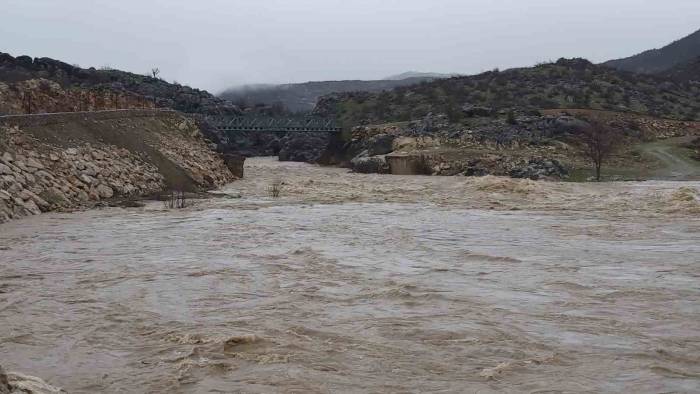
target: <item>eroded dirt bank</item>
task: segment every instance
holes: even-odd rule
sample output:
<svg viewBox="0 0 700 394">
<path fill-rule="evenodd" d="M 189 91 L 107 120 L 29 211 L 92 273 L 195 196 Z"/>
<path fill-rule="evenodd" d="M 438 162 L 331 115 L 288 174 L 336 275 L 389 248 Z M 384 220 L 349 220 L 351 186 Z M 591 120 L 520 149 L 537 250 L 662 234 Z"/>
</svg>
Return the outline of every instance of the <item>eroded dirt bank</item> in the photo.
<svg viewBox="0 0 700 394">
<path fill-rule="evenodd" d="M 0 225 L 0 356 L 6 369 L 36 375 L 70 392 L 527 392 L 548 390 L 576 392 L 692 392 L 700 389 L 699 302 L 700 209 L 697 196 L 698 182 L 665 182 L 586 184 L 547 183 L 497 178 L 413 177 L 349 174 L 344 170 L 254 158 L 247 163 L 246 178 L 225 188 L 244 198 L 207 200 L 185 210 L 167 211 L 155 203 L 137 210 L 107 209 L 70 214 L 52 213 Z M 270 183 L 282 181 L 280 199 L 268 198 Z"/>
</svg>

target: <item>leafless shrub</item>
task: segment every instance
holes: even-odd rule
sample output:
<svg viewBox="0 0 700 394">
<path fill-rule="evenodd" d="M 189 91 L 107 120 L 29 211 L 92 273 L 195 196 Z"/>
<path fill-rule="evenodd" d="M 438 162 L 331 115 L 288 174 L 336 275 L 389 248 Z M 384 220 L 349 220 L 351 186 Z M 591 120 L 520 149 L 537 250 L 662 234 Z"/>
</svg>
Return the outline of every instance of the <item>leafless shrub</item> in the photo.
<svg viewBox="0 0 700 394">
<path fill-rule="evenodd" d="M 595 176 L 597 181 L 601 181 L 601 170 L 603 162 L 607 160 L 612 153 L 617 149 L 621 142 L 621 138 L 618 132 L 600 119 L 590 118 L 586 120 L 590 124 L 582 130 L 579 136 L 579 139 L 584 149 L 584 153 L 593 163 L 595 171 Z"/>
<path fill-rule="evenodd" d="M 166 209 L 182 209 L 187 206 L 187 202 L 185 193 L 181 191 L 171 191 L 169 195 L 163 201 Z"/>
<path fill-rule="evenodd" d="M 277 180 L 272 182 L 270 186 L 268 188 L 268 193 L 272 198 L 276 198 L 280 197 L 281 192 L 281 188 L 282 182 L 279 180 Z"/>
</svg>

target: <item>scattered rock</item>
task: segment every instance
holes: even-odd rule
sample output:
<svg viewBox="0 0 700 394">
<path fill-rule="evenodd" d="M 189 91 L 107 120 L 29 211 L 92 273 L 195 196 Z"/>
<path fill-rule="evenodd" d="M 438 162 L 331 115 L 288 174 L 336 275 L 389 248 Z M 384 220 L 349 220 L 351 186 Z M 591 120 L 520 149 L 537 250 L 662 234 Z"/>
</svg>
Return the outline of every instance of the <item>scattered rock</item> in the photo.
<svg viewBox="0 0 700 394">
<path fill-rule="evenodd" d="M 526 178 L 536 180 L 550 177 L 559 178 L 564 178 L 568 177 L 568 172 L 557 160 L 541 158 L 532 158 L 523 166 L 512 170 L 509 175 L 514 178 Z"/>
<path fill-rule="evenodd" d="M 473 105 L 469 104 L 465 104 L 462 108 L 462 112 L 469 117 L 486 117 L 494 115 L 494 109 L 489 107 Z"/>
<path fill-rule="evenodd" d="M 389 166 L 384 156 L 372 156 L 370 157 L 357 157 L 351 160 L 351 169 L 356 172 L 361 173 L 371 173 L 386 174 L 390 172 Z"/>
<path fill-rule="evenodd" d="M 10 219 L 57 209 L 68 209 L 84 206 L 93 206 L 103 200 L 124 197 L 151 195 L 177 185 L 194 190 L 215 188 L 235 179 L 220 156 L 211 150 L 203 139 L 192 139 L 192 130 L 177 131 L 176 121 L 183 119 L 180 115 L 171 115 L 176 119 L 158 117 L 147 121 L 155 130 L 162 128 L 163 132 L 154 132 L 143 143 L 150 144 L 149 149 L 132 151 L 112 145 L 82 143 L 79 136 L 72 137 L 76 146 L 66 149 L 34 138 L 32 131 L 0 124 L 0 144 L 10 141 L 0 156 L 0 223 Z M 130 122 L 144 122 L 143 118 L 128 118 L 120 118 L 109 127 L 120 128 L 129 127 Z M 227 163 L 242 172 L 244 158 L 240 157 Z M 110 122 L 89 122 L 84 128 L 107 127 Z M 130 138 L 139 138 L 140 130 Z M 152 162 L 158 162 L 162 172 Z M 153 158 L 152 150 L 157 151 L 157 156 Z M 92 133 L 85 139 L 92 141 Z M 81 123 L 83 118 L 71 122 Z M 104 130 L 91 130 L 98 134 Z M 190 121 L 188 127 L 196 127 Z M 55 115 L 63 121 L 62 115 Z"/>
</svg>

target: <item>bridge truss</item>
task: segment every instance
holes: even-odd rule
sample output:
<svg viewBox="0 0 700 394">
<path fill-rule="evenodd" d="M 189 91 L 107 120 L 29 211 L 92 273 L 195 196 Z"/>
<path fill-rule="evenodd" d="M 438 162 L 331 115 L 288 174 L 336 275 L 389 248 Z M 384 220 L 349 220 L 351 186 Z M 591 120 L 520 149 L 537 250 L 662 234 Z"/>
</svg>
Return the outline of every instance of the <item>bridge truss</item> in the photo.
<svg viewBox="0 0 700 394">
<path fill-rule="evenodd" d="M 238 117 L 227 117 L 209 119 L 219 131 L 228 132 L 257 132 L 280 133 L 320 132 L 327 133 L 340 133 L 341 129 L 333 119 L 328 119 L 312 117 L 280 117 L 282 118 L 259 116 L 240 116 Z"/>
</svg>

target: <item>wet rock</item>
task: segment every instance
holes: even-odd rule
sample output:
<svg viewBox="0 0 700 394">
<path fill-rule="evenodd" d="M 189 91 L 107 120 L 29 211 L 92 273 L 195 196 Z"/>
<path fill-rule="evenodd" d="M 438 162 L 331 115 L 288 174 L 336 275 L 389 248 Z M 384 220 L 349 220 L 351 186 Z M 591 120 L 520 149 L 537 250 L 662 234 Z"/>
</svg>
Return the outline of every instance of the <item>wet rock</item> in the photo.
<svg viewBox="0 0 700 394">
<path fill-rule="evenodd" d="M 146 206 L 143 202 L 135 200 L 122 200 L 124 201 L 120 201 L 109 203 L 110 208 L 111 207 L 130 208 L 140 208 Z"/>
<path fill-rule="evenodd" d="M 514 178 L 526 178 L 536 180 L 546 178 L 564 178 L 568 177 L 568 172 L 557 160 L 541 158 L 532 158 L 527 163 L 520 167 L 511 170 L 509 175 Z"/>
<path fill-rule="evenodd" d="M 41 212 L 41 210 L 33 200 L 28 200 L 26 201 L 22 201 L 22 202 L 18 204 L 25 208 L 28 212 L 34 215 L 42 213 Z"/>
<path fill-rule="evenodd" d="M 351 160 L 351 169 L 356 172 L 361 173 L 371 173 L 386 174 L 390 172 L 389 166 L 384 156 L 374 156 L 368 157 L 364 156 L 362 157 L 357 157 Z"/>
<path fill-rule="evenodd" d="M 51 385 L 39 378 L 18 373 L 9 373 L 5 374 L 0 367 L 0 394 L 4 393 L 17 394 L 44 394 L 65 393 L 65 391 L 57 387 Z M 6 376 L 4 380 L 8 383 L 3 388 L 2 376 Z M 2 391 L 6 389 L 8 391 Z"/>
<path fill-rule="evenodd" d="M 56 187 L 51 187 L 40 194 L 40 197 L 52 206 L 66 206 L 70 204 L 69 200 L 66 196 L 62 190 L 60 190 Z"/>
</svg>

